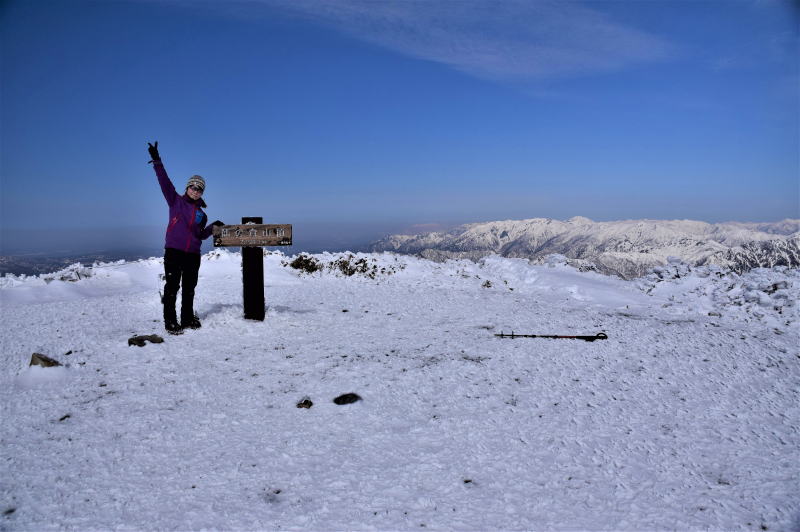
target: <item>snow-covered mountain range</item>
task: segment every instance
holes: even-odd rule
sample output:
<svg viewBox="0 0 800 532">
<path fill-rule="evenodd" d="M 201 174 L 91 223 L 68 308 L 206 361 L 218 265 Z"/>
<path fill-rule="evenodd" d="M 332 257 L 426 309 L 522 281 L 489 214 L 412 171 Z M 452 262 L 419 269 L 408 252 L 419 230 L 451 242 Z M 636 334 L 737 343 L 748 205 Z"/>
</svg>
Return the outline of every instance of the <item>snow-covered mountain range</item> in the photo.
<svg viewBox="0 0 800 532">
<path fill-rule="evenodd" d="M 774 223 L 748 223 L 734 222 L 714 224 L 689 220 L 636 220 L 596 222 L 584 217 L 575 217 L 565 221 L 541 218 L 466 224 L 446 232 L 434 232 L 416 235 L 390 235 L 372 244 L 370 250 L 413 254 L 439 261 L 451 258 L 466 258 L 474 260 L 493 254 L 516 258 L 526 258 L 542 263 L 548 255 L 557 254 L 565 256 L 570 264 L 582 270 L 594 270 L 628 279 L 642 276 L 655 267 L 665 265 L 670 257 L 676 257 L 695 266 L 712 264 L 741 273 L 756 267 L 800 267 L 800 220 L 789 219 Z"/>
</svg>

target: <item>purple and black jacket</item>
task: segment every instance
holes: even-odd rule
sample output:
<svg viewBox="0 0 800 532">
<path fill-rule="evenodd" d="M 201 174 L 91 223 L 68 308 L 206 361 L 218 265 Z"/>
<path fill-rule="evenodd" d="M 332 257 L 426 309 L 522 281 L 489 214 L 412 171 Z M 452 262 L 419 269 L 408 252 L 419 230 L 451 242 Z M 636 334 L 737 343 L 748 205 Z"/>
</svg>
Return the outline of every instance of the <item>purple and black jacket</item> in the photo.
<svg viewBox="0 0 800 532">
<path fill-rule="evenodd" d="M 165 243 L 165 248 L 171 248 L 190 253 L 200 254 L 201 240 L 207 239 L 212 233 L 213 226 L 206 225 L 208 219 L 202 208 L 207 206 L 201 197 L 195 202 L 187 194 L 179 195 L 167 174 L 161 161 L 153 161 L 153 167 L 158 179 L 160 187 L 169 207 L 169 221 L 166 232 Z"/>
</svg>

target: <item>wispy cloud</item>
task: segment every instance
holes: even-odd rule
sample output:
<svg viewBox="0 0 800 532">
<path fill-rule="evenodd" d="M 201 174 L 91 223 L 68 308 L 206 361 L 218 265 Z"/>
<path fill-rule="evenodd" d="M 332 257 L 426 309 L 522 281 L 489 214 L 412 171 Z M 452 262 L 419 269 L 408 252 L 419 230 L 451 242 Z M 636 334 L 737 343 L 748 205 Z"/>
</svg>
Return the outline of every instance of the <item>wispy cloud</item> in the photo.
<svg viewBox="0 0 800 532">
<path fill-rule="evenodd" d="M 340 0 L 325 2 L 318 0 L 260 0 L 263 4 L 335 29 L 359 39 L 411 56 L 444 64 L 474 76 L 505 80 L 527 80 L 577 76 L 623 69 L 632 65 L 662 60 L 670 55 L 673 46 L 660 38 L 616 22 L 606 15 L 576 2 L 537 0 L 406 0 L 402 1 Z"/>
</svg>

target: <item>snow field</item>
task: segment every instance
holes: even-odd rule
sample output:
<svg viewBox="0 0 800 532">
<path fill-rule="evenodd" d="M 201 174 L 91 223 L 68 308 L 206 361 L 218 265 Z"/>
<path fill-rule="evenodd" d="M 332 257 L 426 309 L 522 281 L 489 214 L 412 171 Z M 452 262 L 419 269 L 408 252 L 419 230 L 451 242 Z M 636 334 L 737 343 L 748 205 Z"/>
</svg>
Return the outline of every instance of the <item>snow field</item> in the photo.
<svg viewBox="0 0 800 532">
<path fill-rule="evenodd" d="M 477 264 L 461 261 L 441 264 L 395 255 L 358 255 L 393 272 L 370 278 L 324 271 L 308 275 L 282 265 L 290 260 L 276 253 L 265 257 L 267 317 L 263 323 L 242 320 L 239 255 L 218 251 L 204 257 L 196 303 L 204 328 L 174 338 L 163 334 L 157 289 L 158 259 L 98 269 L 78 282 L 24 280 L 1 287 L 3 370 L 0 383 L 3 425 L 0 483 L 2 525 L 9 530 L 206 529 L 388 530 L 404 529 L 791 530 L 800 524 L 800 380 L 797 320 L 768 306 L 726 308 L 715 297 L 712 277 L 684 276 L 646 286 L 574 270 L 561 264 L 530 266 L 527 261 L 492 257 Z M 609 334 L 607 341 L 494 338 L 499 331 L 548 334 Z M 34 350 L 70 364 L 65 368 L 27 368 Z M 796 300 L 796 271 L 758 274 L 786 284 L 787 298 Z M 161 333 L 165 343 L 128 348 L 128 336 Z M 331 399 L 345 392 L 357 392 L 364 401 L 339 407 Z M 326 265 L 344 255 L 322 254 L 314 257 Z M 308 410 L 294 406 L 306 396 L 315 404 Z"/>
</svg>

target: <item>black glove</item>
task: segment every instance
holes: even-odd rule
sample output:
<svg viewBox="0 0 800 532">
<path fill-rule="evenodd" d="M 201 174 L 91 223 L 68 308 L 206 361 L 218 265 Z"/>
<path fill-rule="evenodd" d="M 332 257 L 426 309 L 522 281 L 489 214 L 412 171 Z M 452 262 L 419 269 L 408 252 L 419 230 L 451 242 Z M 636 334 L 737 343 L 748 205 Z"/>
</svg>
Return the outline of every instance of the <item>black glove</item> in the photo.
<svg viewBox="0 0 800 532">
<path fill-rule="evenodd" d="M 217 220 L 211 223 L 212 226 L 223 226 L 225 225 L 224 222 L 220 221 L 221 220 Z"/>
<path fill-rule="evenodd" d="M 151 159 L 150 164 L 161 160 L 158 150 L 158 141 L 155 141 L 155 145 L 148 142 L 148 151 L 150 155 Z"/>
</svg>

